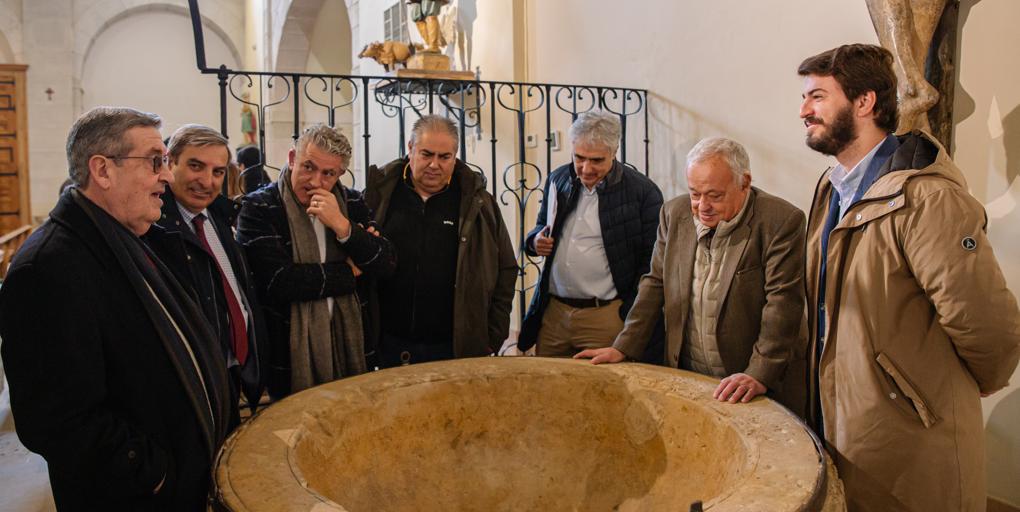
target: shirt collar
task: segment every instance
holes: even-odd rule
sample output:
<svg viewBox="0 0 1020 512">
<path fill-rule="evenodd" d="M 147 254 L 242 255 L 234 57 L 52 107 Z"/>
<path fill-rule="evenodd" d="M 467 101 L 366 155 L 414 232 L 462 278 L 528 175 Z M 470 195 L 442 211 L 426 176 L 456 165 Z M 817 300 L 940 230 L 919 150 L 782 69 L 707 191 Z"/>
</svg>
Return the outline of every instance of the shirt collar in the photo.
<svg viewBox="0 0 1020 512">
<path fill-rule="evenodd" d="M 830 174 L 829 180 L 839 194 L 841 199 L 848 201 L 853 197 L 860 185 L 863 178 L 864 172 L 868 167 L 882 145 L 887 140 L 883 138 L 856 164 L 854 168 L 847 170 L 842 164 L 838 164 Z"/>
<path fill-rule="evenodd" d="M 193 225 L 193 219 L 199 215 L 204 215 L 207 220 L 209 217 L 208 210 L 207 208 L 197 213 L 193 213 L 178 202 L 177 205 L 179 211 L 185 224 L 191 229 L 194 230 Z"/>
</svg>

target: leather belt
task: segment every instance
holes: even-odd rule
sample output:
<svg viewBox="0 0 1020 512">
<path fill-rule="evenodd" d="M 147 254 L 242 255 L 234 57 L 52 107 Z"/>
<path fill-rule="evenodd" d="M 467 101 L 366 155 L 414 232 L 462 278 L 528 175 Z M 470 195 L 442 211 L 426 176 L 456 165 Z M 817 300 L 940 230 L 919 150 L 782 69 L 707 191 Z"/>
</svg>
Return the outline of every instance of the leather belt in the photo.
<svg viewBox="0 0 1020 512">
<path fill-rule="evenodd" d="M 589 308 L 595 308 L 608 305 L 618 299 L 610 299 L 608 300 L 596 298 L 568 298 L 551 295 L 553 299 L 572 307 L 580 309 Z"/>
</svg>

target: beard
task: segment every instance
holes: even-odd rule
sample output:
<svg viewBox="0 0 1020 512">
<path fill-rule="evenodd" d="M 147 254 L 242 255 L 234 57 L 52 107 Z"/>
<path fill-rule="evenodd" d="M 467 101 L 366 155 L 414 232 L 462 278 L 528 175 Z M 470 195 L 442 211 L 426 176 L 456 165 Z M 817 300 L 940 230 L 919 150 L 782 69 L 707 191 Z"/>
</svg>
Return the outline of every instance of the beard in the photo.
<svg viewBox="0 0 1020 512">
<path fill-rule="evenodd" d="M 812 117 L 806 120 L 810 122 L 818 122 L 824 127 L 828 128 L 827 132 L 821 134 L 814 138 L 808 135 L 806 141 L 807 146 L 814 150 L 829 156 L 836 156 L 846 148 L 858 136 L 853 122 L 852 105 L 848 106 L 837 113 L 831 124 L 826 125 L 821 119 Z"/>
</svg>

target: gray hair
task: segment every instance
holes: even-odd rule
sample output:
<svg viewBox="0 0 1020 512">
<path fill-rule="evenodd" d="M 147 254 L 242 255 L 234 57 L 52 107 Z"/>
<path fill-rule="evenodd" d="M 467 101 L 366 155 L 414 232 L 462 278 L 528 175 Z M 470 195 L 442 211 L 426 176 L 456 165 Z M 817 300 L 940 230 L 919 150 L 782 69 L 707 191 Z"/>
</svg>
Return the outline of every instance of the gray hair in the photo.
<svg viewBox="0 0 1020 512">
<path fill-rule="evenodd" d="M 162 121 L 158 115 L 126 107 L 109 107 L 101 106 L 90 110 L 78 118 L 71 127 L 66 144 L 66 153 L 70 180 L 78 187 L 84 189 L 89 183 L 89 160 L 96 155 L 123 156 L 134 149 L 130 141 L 124 139 L 126 132 L 137 127 L 151 127 L 160 129 Z"/>
<path fill-rule="evenodd" d="M 186 147 L 191 146 L 197 146 L 201 147 L 210 146 L 224 146 L 227 150 L 228 161 L 231 160 L 231 153 L 228 140 L 219 132 L 207 126 L 196 124 L 185 124 L 176 130 L 171 136 L 168 143 L 168 152 L 171 162 L 176 163 L 179 157 Z"/>
<path fill-rule="evenodd" d="M 618 115 L 600 111 L 592 111 L 580 114 L 570 127 L 568 134 L 573 145 L 580 142 L 605 146 L 615 154 L 619 146 L 622 130 Z"/>
<path fill-rule="evenodd" d="M 353 150 L 349 141 L 339 128 L 334 128 L 322 123 L 316 123 L 304 129 L 301 135 L 295 142 L 295 150 L 303 152 L 309 143 L 330 154 L 341 157 L 348 161 L 351 159 Z"/>
<path fill-rule="evenodd" d="M 723 137 L 704 138 L 694 146 L 687 155 L 686 161 L 687 169 L 697 163 L 716 157 L 720 157 L 726 162 L 732 173 L 735 183 L 741 184 L 743 176 L 751 174 L 749 157 L 743 146 L 737 142 Z"/>
<path fill-rule="evenodd" d="M 442 116 L 431 114 L 420 117 L 413 125 L 410 140 L 410 145 L 414 146 L 421 136 L 425 133 L 438 132 L 447 134 L 453 138 L 455 148 L 459 143 L 459 135 L 456 124 L 451 120 Z"/>
</svg>

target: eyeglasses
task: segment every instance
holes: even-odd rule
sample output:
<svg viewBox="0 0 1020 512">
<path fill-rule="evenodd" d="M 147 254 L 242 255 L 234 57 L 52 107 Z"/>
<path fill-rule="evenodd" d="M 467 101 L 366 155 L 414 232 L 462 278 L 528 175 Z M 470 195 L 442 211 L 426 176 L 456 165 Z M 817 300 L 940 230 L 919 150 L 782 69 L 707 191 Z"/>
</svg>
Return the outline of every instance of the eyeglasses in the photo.
<svg viewBox="0 0 1020 512">
<path fill-rule="evenodd" d="M 159 174 L 164 167 L 168 165 L 169 159 L 169 155 L 145 156 L 124 156 L 102 155 L 112 160 L 133 159 L 141 159 L 150 160 L 152 167 L 152 172 L 155 174 Z"/>
</svg>

